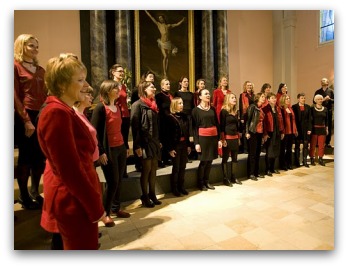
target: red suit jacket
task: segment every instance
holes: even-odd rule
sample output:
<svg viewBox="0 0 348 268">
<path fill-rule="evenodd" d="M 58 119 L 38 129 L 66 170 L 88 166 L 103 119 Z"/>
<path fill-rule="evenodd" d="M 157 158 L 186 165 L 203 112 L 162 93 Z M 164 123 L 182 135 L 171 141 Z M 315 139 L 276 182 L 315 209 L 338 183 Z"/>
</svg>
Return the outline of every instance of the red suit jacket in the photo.
<svg viewBox="0 0 348 268">
<path fill-rule="evenodd" d="M 220 123 L 220 114 L 222 107 L 224 99 L 225 96 L 220 88 L 216 88 L 213 92 L 213 105 L 215 109 L 218 116 L 218 119 Z M 226 94 L 232 92 L 229 90 L 227 90 Z"/>
<path fill-rule="evenodd" d="M 73 109 L 54 96 L 49 96 L 46 101 L 47 105 L 43 109 L 39 117 L 38 127 L 37 131 L 39 142 L 43 152 L 47 158 L 43 181 L 44 202 L 42 211 L 41 226 L 46 230 L 50 232 L 58 232 L 57 225 L 57 221 L 64 221 L 69 222 L 69 215 L 77 216 L 81 215 L 81 221 L 85 221 L 94 222 L 101 218 L 104 212 L 99 181 L 93 162 L 93 153 L 96 146 L 87 127 L 77 115 Z"/>
</svg>

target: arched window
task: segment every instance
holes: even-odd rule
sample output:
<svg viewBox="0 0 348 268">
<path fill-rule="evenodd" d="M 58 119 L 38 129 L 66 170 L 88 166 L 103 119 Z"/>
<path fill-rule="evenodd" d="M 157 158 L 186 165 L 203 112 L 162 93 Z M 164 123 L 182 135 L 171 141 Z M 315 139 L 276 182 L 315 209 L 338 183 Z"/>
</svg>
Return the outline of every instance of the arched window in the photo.
<svg viewBox="0 0 348 268">
<path fill-rule="evenodd" d="M 321 44 L 334 41 L 334 11 L 332 10 L 321 10 L 320 13 L 320 39 L 319 43 Z"/>
</svg>

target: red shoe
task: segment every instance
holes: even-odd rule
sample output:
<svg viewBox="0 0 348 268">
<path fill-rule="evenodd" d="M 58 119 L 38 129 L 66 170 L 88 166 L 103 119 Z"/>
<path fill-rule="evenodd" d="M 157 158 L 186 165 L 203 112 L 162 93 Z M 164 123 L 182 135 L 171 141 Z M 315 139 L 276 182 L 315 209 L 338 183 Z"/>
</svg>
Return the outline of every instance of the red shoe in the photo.
<svg viewBox="0 0 348 268">
<path fill-rule="evenodd" d="M 115 213 L 118 218 L 129 218 L 131 216 L 130 213 L 120 210 L 119 211 Z"/>
<path fill-rule="evenodd" d="M 110 216 L 107 216 L 102 219 L 102 220 L 106 228 L 107 227 L 114 227 L 115 225 L 115 223 Z"/>
</svg>

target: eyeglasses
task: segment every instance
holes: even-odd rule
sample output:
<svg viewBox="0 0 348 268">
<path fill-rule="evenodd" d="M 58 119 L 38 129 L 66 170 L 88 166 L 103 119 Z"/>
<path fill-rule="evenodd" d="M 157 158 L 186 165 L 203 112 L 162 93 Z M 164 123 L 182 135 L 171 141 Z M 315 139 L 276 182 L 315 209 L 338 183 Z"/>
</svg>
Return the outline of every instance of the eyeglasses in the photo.
<svg viewBox="0 0 348 268">
<path fill-rule="evenodd" d="M 116 72 L 124 73 L 124 70 L 117 70 Z"/>
</svg>

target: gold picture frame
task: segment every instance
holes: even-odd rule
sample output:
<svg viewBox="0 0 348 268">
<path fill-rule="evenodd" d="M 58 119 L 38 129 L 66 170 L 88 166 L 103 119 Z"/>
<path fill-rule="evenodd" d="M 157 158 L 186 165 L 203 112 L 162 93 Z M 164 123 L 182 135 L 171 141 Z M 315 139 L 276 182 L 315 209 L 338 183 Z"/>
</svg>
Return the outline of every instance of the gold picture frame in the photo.
<svg viewBox="0 0 348 268">
<path fill-rule="evenodd" d="M 139 84 L 141 75 L 145 72 L 150 70 L 155 73 L 156 77 L 159 81 L 163 78 L 167 78 L 171 82 L 173 91 L 176 91 L 175 85 L 177 85 L 181 76 L 188 76 L 189 80 L 189 88 L 193 93 L 195 90 L 195 64 L 194 41 L 194 12 L 191 10 L 155 10 L 151 11 L 135 10 L 134 13 L 135 53 L 135 83 Z M 164 53 L 168 53 L 166 62 L 164 59 Z M 160 42 L 167 38 L 169 42 Z M 169 44 L 168 48 L 165 43 Z M 163 19 L 160 21 L 161 15 Z"/>
</svg>

